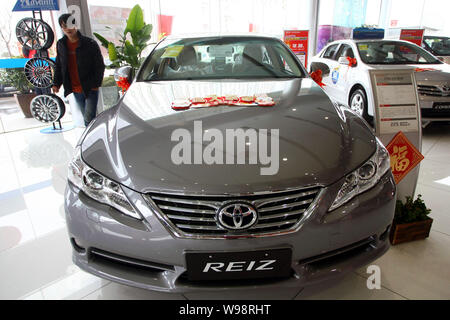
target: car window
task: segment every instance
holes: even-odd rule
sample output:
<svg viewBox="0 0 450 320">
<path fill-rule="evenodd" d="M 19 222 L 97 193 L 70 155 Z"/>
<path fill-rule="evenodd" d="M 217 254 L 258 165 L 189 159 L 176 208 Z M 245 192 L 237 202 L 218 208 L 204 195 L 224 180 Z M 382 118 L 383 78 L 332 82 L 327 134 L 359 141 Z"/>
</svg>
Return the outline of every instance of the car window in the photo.
<svg viewBox="0 0 450 320">
<path fill-rule="evenodd" d="M 330 46 L 329 46 L 324 52 L 322 57 L 325 58 L 332 59 L 337 49 L 338 45 L 339 44 L 335 44 Z"/>
<path fill-rule="evenodd" d="M 360 56 L 363 62 L 367 64 L 441 64 L 441 62 L 425 50 L 416 45 L 405 42 L 397 41 L 375 41 L 371 42 L 361 42 L 357 44 Z"/>
<path fill-rule="evenodd" d="M 151 56 L 147 58 L 138 77 L 138 81 L 171 80 L 181 80 L 241 78 L 279 78 L 304 77 L 304 73 L 292 53 L 279 41 L 275 39 L 250 37 L 212 37 L 208 38 L 197 38 L 166 40 L 160 43 Z"/>
<path fill-rule="evenodd" d="M 341 57 L 347 57 L 354 58 L 354 54 L 352 49 L 350 45 L 344 44 L 339 48 L 338 54 L 337 52 L 336 58 L 338 59 Z"/>
<path fill-rule="evenodd" d="M 426 37 L 428 38 L 424 38 L 424 41 L 428 46 L 430 48 L 438 55 L 446 56 L 450 55 L 450 38 L 446 37 Z"/>
</svg>

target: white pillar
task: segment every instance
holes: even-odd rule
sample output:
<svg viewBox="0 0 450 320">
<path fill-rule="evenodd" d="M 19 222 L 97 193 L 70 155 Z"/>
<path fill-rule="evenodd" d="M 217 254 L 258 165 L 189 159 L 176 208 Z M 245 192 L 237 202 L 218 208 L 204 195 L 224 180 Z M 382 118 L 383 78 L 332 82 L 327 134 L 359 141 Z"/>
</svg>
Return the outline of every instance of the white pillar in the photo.
<svg viewBox="0 0 450 320">
<path fill-rule="evenodd" d="M 317 40 L 318 32 L 318 26 L 319 12 L 320 0 L 310 0 L 309 6 L 310 26 L 309 39 L 308 60 L 308 64 L 310 63 L 311 59 L 316 53 Z M 308 72 L 309 70 L 309 65 L 307 68 Z"/>
</svg>

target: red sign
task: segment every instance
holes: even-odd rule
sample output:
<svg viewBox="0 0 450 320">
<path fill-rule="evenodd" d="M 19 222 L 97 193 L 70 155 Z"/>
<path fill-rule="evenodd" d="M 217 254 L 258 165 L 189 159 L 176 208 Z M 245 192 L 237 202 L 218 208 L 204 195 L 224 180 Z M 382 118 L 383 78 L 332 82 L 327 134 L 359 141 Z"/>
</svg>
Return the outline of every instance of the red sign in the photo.
<svg viewBox="0 0 450 320">
<path fill-rule="evenodd" d="M 294 53 L 299 56 L 299 58 L 305 67 L 307 67 L 308 44 L 308 40 L 309 30 L 284 30 L 284 41 Z"/>
<path fill-rule="evenodd" d="M 425 158 L 414 146 L 400 130 L 394 137 L 391 141 L 386 147 L 390 155 L 390 159 L 391 169 L 395 180 L 397 184 L 421 161 Z"/>
<path fill-rule="evenodd" d="M 402 29 L 401 32 L 400 36 L 400 40 L 403 40 L 411 42 L 419 46 L 421 46 L 423 41 L 424 29 Z"/>
</svg>

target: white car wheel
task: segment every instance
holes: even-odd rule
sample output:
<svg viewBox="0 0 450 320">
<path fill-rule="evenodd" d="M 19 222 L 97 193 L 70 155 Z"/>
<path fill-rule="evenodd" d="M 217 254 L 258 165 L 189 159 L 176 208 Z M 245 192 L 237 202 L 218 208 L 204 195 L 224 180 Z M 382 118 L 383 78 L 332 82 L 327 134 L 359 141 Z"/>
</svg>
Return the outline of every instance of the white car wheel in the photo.
<svg viewBox="0 0 450 320">
<path fill-rule="evenodd" d="M 351 109 L 357 113 L 358 115 L 363 116 L 364 108 L 364 99 L 362 95 L 358 93 L 354 95 L 352 100 L 351 103 Z"/>
<path fill-rule="evenodd" d="M 368 106 L 366 94 L 363 89 L 356 89 L 352 94 L 350 100 L 350 108 L 354 111 L 361 117 L 370 122 L 371 118 L 368 114 Z"/>
</svg>

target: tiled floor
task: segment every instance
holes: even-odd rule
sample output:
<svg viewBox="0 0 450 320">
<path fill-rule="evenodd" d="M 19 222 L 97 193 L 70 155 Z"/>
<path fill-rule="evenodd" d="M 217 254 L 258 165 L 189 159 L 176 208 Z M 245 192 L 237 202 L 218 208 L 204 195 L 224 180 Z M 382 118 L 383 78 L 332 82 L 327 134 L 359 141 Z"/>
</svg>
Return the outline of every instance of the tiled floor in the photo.
<svg viewBox="0 0 450 320">
<path fill-rule="evenodd" d="M 63 207 L 63 193 L 65 185 L 67 164 L 72 154 L 73 147 L 83 130 L 77 129 L 57 134 L 40 134 L 40 127 L 0 134 L 0 231 L 0 299 L 190 299 L 215 298 L 219 299 L 238 298 L 240 293 L 211 294 L 213 293 L 178 295 L 152 292 L 125 286 L 101 279 L 84 272 L 71 263 L 71 248 L 67 237 Z M 296 290 L 291 291 L 263 293 L 259 292 L 241 294 L 244 298 L 283 299 L 293 298 L 300 299 L 450 299 L 450 213 L 448 209 L 450 205 L 450 124 L 432 124 L 424 130 L 423 152 L 426 159 L 422 162 L 417 190 L 431 209 L 434 220 L 432 231 L 428 239 L 394 246 L 382 257 L 373 263 L 381 268 L 381 289 L 368 290 L 366 283 L 369 274 L 362 268 L 333 283 L 305 289 L 298 295 Z"/>
</svg>

